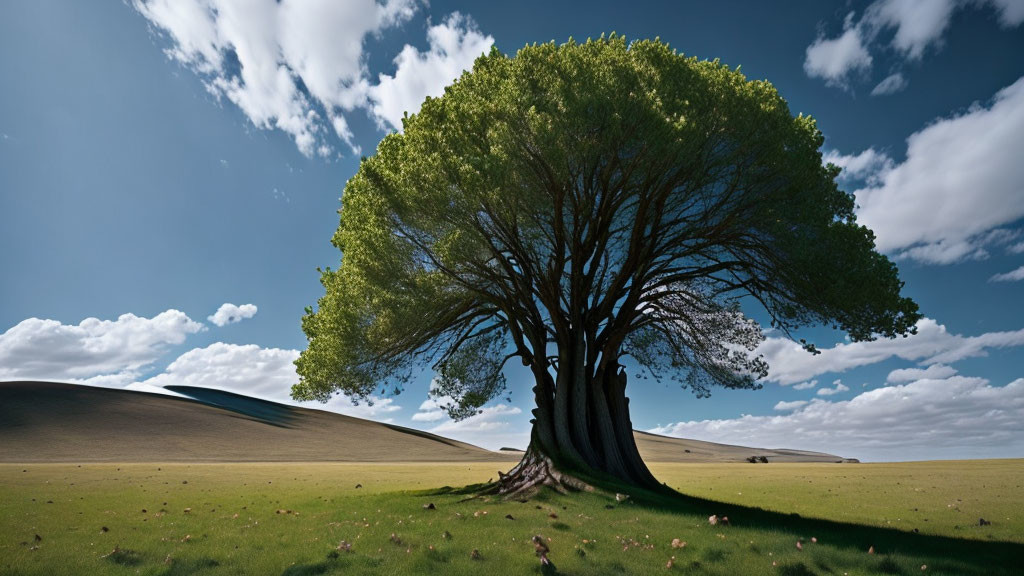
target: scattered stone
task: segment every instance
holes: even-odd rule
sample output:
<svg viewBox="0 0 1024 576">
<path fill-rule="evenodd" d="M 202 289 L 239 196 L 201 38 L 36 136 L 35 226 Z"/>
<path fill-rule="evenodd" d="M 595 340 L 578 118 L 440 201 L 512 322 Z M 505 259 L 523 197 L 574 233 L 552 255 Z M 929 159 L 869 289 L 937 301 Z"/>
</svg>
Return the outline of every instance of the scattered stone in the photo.
<svg viewBox="0 0 1024 576">
<path fill-rule="evenodd" d="M 188 484 L 188 481 L 187 480 L 183 480 L 182 482 L 183 486 L 184 484 Z"/>
<path fill-rule="evenodd" d="M 442 534 L 442 538 L 446 540 L 448 540 L 452 539 L 452 534 L 448 531 L 447 530 Z"/>
<path fill-rule="evenodd" d="M 674 562 L 675 558 L 673 555 L 668 561 L 666 564 L 666 568 L 668 569 L 672 569 L 674 565 Z"/>
<path fill-rule="evenodd" d="M 803 550 L 802 542 L 798 540 L 796 543 L 796 548 L 801 551 Z"/>
<path fill-rule="evenodd" d="M 558 515 L 555 513 L 553 512 L 548 514 L 549 518 L 556 519 L 558 518 Z"/>
<path fill-rule="evenodd" d="M 105 526 L 102 526 L 101 529 L 101 533 L 105 533 L 109 531 L 109 528 Z"/>
<path fill-rule="evenodd" d="M 868 554 L 872 555 L 875 554 L 875 550 L 873 546 L 870 546 L 868 550 Z"/>
<path fill-rule="evenodd" d="M 507 514 L 505 517 L 505 518 L 510 520 L 514 520 L 514 518 L 511 514 Z"/>
<path fill-rule="evenodd" d="M 349 543 L 345 540 L 341 540 L 339 544 L 336 549 L 340 551 L 351 552 L 351 543 Z"/>
<path fill-rule="evenodd" d="M 616 494 L 615 498 L 617 502 L 623 502 L 629 499 L 631 497 L 627 494 L 616 493 Z"/>
<path fill-rule="evenodd" d="M 40 535 L 36 534 L 34 536 L 34 541 L 36 542 L 40 542 L 42 541 L 42 537 Z"/>
<path fill-rule="evenodd" d="M 927 570 L 927 565 L 922 564 L 924 565 L 921 566 L 921 570 L 923 571 Z"/>
<path fill-rule="evenodd" d="M 687 543 L 677 538 L 674 538 L 671 543 L 671 547 L 674 548 L 682 548 L 686 547 Z"/>
<path fill-rule="evenodd" d="M 186 514 L 190 514 L 191 512 L 191 508 L 189 507 L 187 508 L 185 508 L 183 512 Z"/>
<path fill-rule="evenodd" d="M 393 544 L 398 545 L 402 545 L 402 541 L 393 531 L 390 536 L 390 540 Z"/>
<path fill-rule="evenodd" d="M 531 540 L 534 545 L 536 554 L 540 559 L 542 565 L 549 565 L 550 561 L 548 560 L 547 555 L 550 551 L 543 538 L 541 535 L 534 535 Z"/>
<path fill-rule="evenodd" d="M 473 560 L 479 560 L 482 558 L 478 549 L 474 548 L 470 554 L 470 558 Z"/>
<path fill-rule="evenodd" d="M 356 484 L 355 487 L 355 489 L 361 489 L 362 487 L 362 485 L 360 484 Z"/>
<path fill-rule="evenodd" d="M 436 508 L 435 504 L 433 502 L 423 505 L 423 508 L 427 510 L 435 510 Z"/>
<path fill-rule="evenodd" d="M 979 518 L 979 526 L 984 526 L 991 525 L 991 522 L 986 520 L 983 518 Z"/>
<path fill-rule="evenodd" d="M 717 515 L 712 515 L 708 517 L 708 520 L 709 524 L 713 526 L 718 524 L 718 519 Z"/>
</svg>

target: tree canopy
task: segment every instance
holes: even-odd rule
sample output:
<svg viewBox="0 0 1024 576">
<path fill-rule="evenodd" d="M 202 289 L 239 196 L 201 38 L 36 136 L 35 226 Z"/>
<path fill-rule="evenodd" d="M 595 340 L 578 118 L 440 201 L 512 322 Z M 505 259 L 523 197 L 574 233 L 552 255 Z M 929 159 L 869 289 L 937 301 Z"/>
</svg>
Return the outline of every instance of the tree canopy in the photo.
<svg viewBox="0 0 1024 576">
<path fill-rule="evenodd" d="M 752 353 L 763 338 L 763 327 L 743 313 L 755 304 L 786 335 L 805 325 L 826 324 L 844 331 L 855 341 L 909 334 L 920 317 L 915 303 L 902 295 L 896 265 L 875 250 L 873 232 L 856 222 L 854 198 L 836 185 L 839 168 L 821 163 L 822 136 L 811 116 L 794 116 L 773 86 L 716 62 L 682 56 L 657 39 L 629 42 L 616 35 L 591 41 L 526 46 L 511 58 L 492 48 L 438 98 L 428 98 L 418 113 L 405 117 L 403 133 L 388 134 L 345 186 L 334 245 L 342 252 L 340 267 L 321 271 L 325 294 L 301 321 L 310 344 L 296 362 L 301 381 L 292 389 L 295 398 L 324 400 L 339 391 L 358 399 L 396 389 L 425 366 L 437 369 L 435 395 L 450 399 L 449 413 L 464 418 L 507 390 L 501 367 L 514 358 L 534 371 L 539 409 L 545 403 L 583 410 L 549 436 L 571 435 L 576 445 L 601 443 L 591 405 L 613 397 L 599 398 L 627 355 L 658 377 L 673 378 L 703 396 L 714 385 L 755 388 L 769 367 Z M 603 461 L 598 447 L 584 462 Z"/>
</svg>

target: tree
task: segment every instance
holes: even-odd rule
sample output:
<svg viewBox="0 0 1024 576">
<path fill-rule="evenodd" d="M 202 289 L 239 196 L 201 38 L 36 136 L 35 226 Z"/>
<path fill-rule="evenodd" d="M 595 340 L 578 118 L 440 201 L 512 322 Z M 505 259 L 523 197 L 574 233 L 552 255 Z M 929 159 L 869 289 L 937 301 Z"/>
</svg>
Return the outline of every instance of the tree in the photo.
<svg viewBox="0 0 1024 576">
<path fill-rule="evenodd" d="M 790 336 L 799 327 L 824 322 L 859 340 L 910 334 L 920 316 L 915 303 L 899 294 L 902 287 L 895 265 L 874 250 L 873 232 L 856 223 L 853 197 L 836 186 L 839 168 L 821 163 L 822 136 L 811 117 L 793 116 L 770 82 L 751 80 L 719 63 L 683 57 L 658 40 L 632 42 L 614 35 L 594 41 L 527 46 L 510 58 L 493 49 L 438 98 L 426 100 L 419 113 L 404 118 L 404 132 L 386 136 L 345 187 L 334 244 L 342 253 L 340 268 L 321 270 L 325 292 L 316 311 L 308 308 L 301 324 L 310 344 L 296 362 L 301 381 L 293 387 L 294 398 L 325 400 L 339 391 L 359 400 L 385 389 L 398 392 L 411 375 L 430 365 L 438 374 L 432 394 L 445 399 L 452 418 L 466 418 L 506 390 L 503 365 L 516 358 L 533 373 L 536 404 L 530 445 L 524 460 L 498 484 L 501 492 L 514 493 L 542 484 L 573 484 L 573 476 L 609 476 L 636 484 L 656 485 L 635 447 L 628 407 L 625 357 L 656 378 L 673 378 L 703 397 L 713 385 L 755 389 L 769 367 L 755 352 L 764 331 L 743 309 L 760 309 L 772 326 Z"/>
</svg>

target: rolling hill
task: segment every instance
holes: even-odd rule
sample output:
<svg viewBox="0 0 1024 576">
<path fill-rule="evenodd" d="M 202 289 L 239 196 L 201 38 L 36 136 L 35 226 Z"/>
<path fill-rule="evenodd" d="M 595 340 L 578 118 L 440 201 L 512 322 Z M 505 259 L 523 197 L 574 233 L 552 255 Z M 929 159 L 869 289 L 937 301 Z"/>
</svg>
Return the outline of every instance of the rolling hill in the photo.
<svg viewBox="0 0 1024 576">
<path fill-rule="evenodd" d="M 522 455 L 516 450 L 493 451 L 421 431 L 317 410 L 289 406 L 218 390 L 183 386 L 167 387 L 187 398 L 132 391 L 56 383 L 24 382 L 0 382 L 0 462 L 235 462 L 334 461 L 367 462 L 491 461 L 512 463 Z M 830 454 L 782 449 L 761 449 L 666 437 L 635 431 L 638 447 L 645 460 L 653 462 L 742 462 L 751 456 L 763 456 L 770 462 L 838 462 L 844 459 Z"/>
</svg>

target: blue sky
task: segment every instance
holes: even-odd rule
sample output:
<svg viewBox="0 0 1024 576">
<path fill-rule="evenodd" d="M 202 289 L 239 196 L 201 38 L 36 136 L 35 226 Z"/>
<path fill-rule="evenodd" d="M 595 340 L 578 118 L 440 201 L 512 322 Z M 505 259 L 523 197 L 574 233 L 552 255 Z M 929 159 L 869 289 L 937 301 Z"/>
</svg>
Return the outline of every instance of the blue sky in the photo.
<svg viewBox="0 0 1024 576">
<path fill-rule="evenodd" d="M 796 112 L 814 115 L 826 137 L 825 155 L 846 169 L 841 184 L 857 196 L 860 220 L 875 229 L 882 250 L 897 260 L 909 293 L 927 316 L 914 338 L 853 345 L 823 328 L 803 331 L 826 352 L 811 358 L 770 333 L 761 350 L 773 367 L 762 391 L 716 391 L 704 401 L 672 386 L 636 381 L 629 388 L 636 428 L 730 443 L 827 450 L 848 456 L 879 460 L 1024 456 L 1024 95 L 1024 0 L 973 0 L 686 4 L 672 2 L 492 3 L 349 0 L 345 2 L 243 2 L 232 0 L 140 0 L 100 3 L 15 0 L 0 11 L 0 256 L 0 380 L 49 379 L 146 390 L 172 383 L 212 386 L 284 401 L 294 376 L 291 361 L 306 342 L 298 325 L 303 309 L 321 294 L 316 266 L 336 266 L 340 256 L 329 244 L 344 183 L 381 138 L 493 44 L 509 55 L 527 43 L 581 39 L 614 31 L 632 38 L 659 37 L 683 53 L 742 67 L 747 77 L 772 81 Z M 427 399 L 428 373 L 396 397 L 357 407 L 340 397 L 326 408 L 430 430 L 493 448 L 526 444 L 530 403 L 528 376 L 511 370 L 512 404 L 493 404 L 468 422 L 452 423 Z"/>
</svg>

